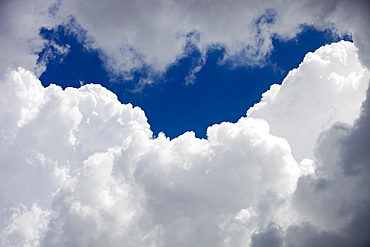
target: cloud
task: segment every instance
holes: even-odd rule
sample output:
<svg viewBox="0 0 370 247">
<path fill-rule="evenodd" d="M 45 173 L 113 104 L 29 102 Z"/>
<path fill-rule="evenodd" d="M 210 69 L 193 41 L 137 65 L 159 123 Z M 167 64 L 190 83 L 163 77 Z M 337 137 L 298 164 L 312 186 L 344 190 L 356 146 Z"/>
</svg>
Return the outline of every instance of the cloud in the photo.
<svg viewBox="0 0 370 247">
<path fill-rule="evenodd" d="M 330 129 L 322 133 L 318 141 L 316 161 L 316 171 L 314 175 L 304 176 L 298 180 L 297 189 L 293 196 L 293 204 L 300 215 L 304 215 L 305 223 L 289 226 L 286 232 L 285 239 L 288 246 L 342 246 L 368 246 L 370 242 L 368 231 L 370 227 L 369 220 L 370 195 L 368 177 L 370 172 L 369 167 L 370 156 L 367 150 L 369 146 L 369 98 L 369 89 L 366 100 L 363 104 L 360 116 L 352 127 L 342 123 L 334 124 Z"/>
<path fill-rule="evenodd" d="M 204 243 L 217 244 L 218 223 L 225 217 L 236 214 L 244 207 L 255 208 L 266 193 L 271 194 L 277 200 L 281 200 L 293 192 L 299 169 L 290 152 L 290 147 L 284 139 L 270 135 L 268 124 L 262 120 L 242 117 L 237 124 L 225 123 L 209 127 L 209 140 L 197 139 L 191 131 L 171 141 L 163 135 L 151 140 L 151 133 L 144 114 L 140 109 L 120 104 L 114 94 L 97 85 L 86 85 L 78 89 L 67 88 L 64 92 L 57 86 L 42 87 L 40 83 L 30 72 L 20 69 L 9 74 L 7 82 L 2 84 L 3 90 L 12 102 L 13 109 L 2 108 L 3 126 L 2 150 L 4 178 L 1 183 L 2 204 L 10 207 L 22 203 L 24 210 L 32 213 L 32 204 L 39 203 L 40 210 L 51 213 L 48 229 L 43 228 L 44 244 L 48 246 L 64 246 L 88 244 L 98 246 L 103 243 L 114 246 L 126 241 L 133 246 L 161 243 L 167 246 L 182 242 L 187 244 L 191 238 L 194 244 Z M 5 229 L 16 229 L 15 213 L 7 211 L 1 216 L 6 222 Z M 27 241 L 29 236 L 20 230 L 20 241 Z M 2 238 L 7 240 L 11 232 L 3 229 Z M 184 229 L 180 233 L 174 229 Z M 30 112 L 29 107 L 36 110 Z"/>
<path fill-rule="evenodd" d="M 0 32 L 2 36 L 0 43 L 0 54 L 2 58 L 0 64 L 0 75 L 3 76 L 6 72 L 8 68 L 15 69 L 19 66 L 22 66 L 35 72 L 39 75 L 43 72 L 43 67 L 36 64 L 38 57 L 36 53 L 41 51 L 44 46 L 45 41 L 39 36 L 39 30 L 42 26 L 46 28 L 51 28 L 55 26 L 54 20 L 53 19 L 48 11 L 51 1 L 39 0 L 31 2 L 29 1 L 17 1 L 5 0 L 0 2 Z"/>
<path fill-rule="evenodd" d="M 297 2 L 293 1 L 280 1 L 272 3 L 267 1 L 235 1 L 231 2 L 219 1 L 208 2 L 200 1 L 174 1 L 160 0 L 148 2 L 144 1 L 117 1 L 113 0 L 102 3 L 98 1 L 72 1 L 66 0 L 61 2 L 57 13 L 62 19 L 72 15 L 80 26 L 70 27 L 79 33 L 81 29 L 86 30 L 86 34 L 90 39 L 88 46 L 99 50 L 109 69 L 116 74 L 125 73 L 147 66 L 158 72 L 163 72 L 180 58 L 187 55 L 185 47 L 189 43 L 195 46 L 204 55 L 199 59 L 203 60 L 209 47 L 216 45 L 224 47 L 226 52 L 225 59 L 237 66 L 262 64 L 265 57 L 272 48 L 272 38 L 288 39 L 292 38 L 302 30 L 302 25 L 312 25 L 319 29 L 331 28 L 341 35 L 347 33 L 352 34 L 356 45 L 360 50 L 360 60 L 369 67 L 369 61 L 366 42 L 370 37 L 367 26 L 369 20 L 368 13 L 370 6 L 367 1 L 327 1 L 314 4 L 310 1 Z M 189 76 L 194 72 L 190 71 Z"/>
<path fill-rule="evenodd" d="M 370 144 L 369 128 L 370 90 L 367 89 L 366 100 L 362 103 L 360 115 L 352 124 L 337 122 L 332 124 L 330 128 L 320 133 L 315 146 L 315 154 L 314 161 L 315 173 L 303 175 L 298 179 L 296 191 L 293 193 L 291 209 L 299 216 L 297 222 L 286 225 L 277 221 L 263 231 L 255 233 L 252 237 L 253 246 L 262 246 L 267 240 L 270 246 L 368 246 L 370 242 L 368 231 L 370 229 L 369 220 L 370 195 L 368 177 L 370 173 L 369 165 L 370 159 L 368 148 Z"/>
<path fill-rule="evenodd" d="M 308 54 L 298 69 L 291 71 L 280 88 L 276 85 L 265 94 L 262 102 L 249 111 L 256 114 L 276 104 L 282 116 L 299 122 L 299 112 L 316 116 L 315 121 L 320 128 L 312 132 L 318 139 L 311 146 L 314 155 L 302 161 L 295 159 L 298 142 L 291 137 L 272 133 L 277 121 L 272 110 L 264 115 L 243 117 L 236 123 L 225 122 L 207 128 L 208 139 L 198 139 L 191 131 L 171 140 L 162 133 L 154 139 L 144 113 L 140 108 L 121 104 L 113 93 L 99 85 L 87 84 L 78 89 L 68 88 L 64 90 L 54 85 L 44 88 L 33 73 L 21 68 L 11 71 L 0 85 L 2 94 L 0 107 L 1 159 L 0 201 L 2 206 L 0 239 L 3 246 L 21 245 L 30 246 L 122 246 L 176 246 L 181 244 L 187 246 L 306 246 L 313 239 L 319 243 L 353 243 L 352 246 L 362 246 L 369 242 L 365 231 L 368 227 L 366 222 L 369 192 L 367 179 L 369 174 L 368 140 L 368 99 L 364 104 L 361 112 L 356 108 L 366 96 L 361 92 L 367 85 L 363 78 L 370 73 L 359 64 L 353 44 L 346 42 L 338 42 Z M 288 99 L 299 99 L 303 94 L 306 99 L 315 98 L 315 104 L 297 100 L 292 104 L 294 111 L 281 107 Z M 288 127 L 295 137 L 299 138 L 302 130 L 297 127 Z M 312 125 L 304 122 L 300 126 Z"/>
<path fill-rule="evenodd" d="M 16 207 L 10 208 L 12 215 L 10 219 L 10 224 L 2 231 L 7 235 L 12 237 L 6 239 L 2 238 L 1 240 L 3 245 L 10 246 L 20 246 L 18 245 L 29 247 L 34 246 L 38 246 L 42 243 L 40 242 L 43 233 L 47 228 L 49 220 L 50 212 L 44 211 L 35 203 L 29 210 L 22 204 Z"/>
<path fill-rule="evenodd" d="M 35 202 L 42 211 L 49 212 L 51 200 L 58 191 L 79 172 L 85 159 L 98 152 L 104 152 L 109 148 L 122 143 L 122 139 L 127 139 L 127 135 L 133 135 L 136 131 L 149 138 L 151 134 L 144 113 L 138 108 L 134 108 L 130 105 L 123 105 L 119 103 L 115 95 L 98 85 L 86 85 L 78 90 L 69 88 L 64 91 L 58 86 L 52 85 L 45 89 L 32 73 L 23 69 L 9 73 L 6 81 L 0 84 L 2 94 L 1 103 L 1 153 L 2 159 L 1 163 L 2 171 L 0 186 L 1 202 L 3 209 L 1 213 L 2 234 L 8 236 L 11 232 L 5 229 L 19 229 L 14 226 L 14 214 L 10 208 L 17 207 L 20 203 L 25 211 L 33 212 L 32 208 Z M 25 234 L 20 241 L 26 241 L 29 237 Z M 8 243 L 3 239 L 3 245 Z"/>
<path fill-rule="evenodd" d="M 266 1 L 235 1 L 231 4 L 217 0 L 211 4 L 199 1 L 105 1 L 39 1 L 2 1 L 0 11 L 1 51 L 0 73 L 2 77 L 0 85 L 0 167 L 0 240 L 2 246 L 122 246 L 232 246 L 325 246 L 368 246 L 369 213 L 369 95 L 364 93 L 368 85 L 369 71 L 360 64 L 369 67 L 368 1 L 283 1 L 272 4 Z M 46 45 L 53 46 L 58 55 L 63 55 L 68 49 L 46 41 L 39 36 L 40 27 L 53 28 L 60 24 L 67 25 L 89 49 L 97 49 L 111 71 L 128 76 L 134 70 L 146 65 L 159 73 L 186 54 L 186 44 L 190 43 L 204 55 L 209 46 L 223 46 L 227 57 L 237 65 L 258 64 L 271 49 L 271 37 L 290 39 L 300 32 L 302 25 L 312 25 L 318 28 L 333 28 L 340 34 L 351 32 L 355 45 L 345 42 L 330 45 L 308 54 L 296 70 L 291 71 L 281 86 L 275 84 L 264 95 L 261 102 L 249 110 L 247 116 L 234 123 L 223 123 L 207 128 L 208 139 L 197 139 L 191 131 L 171 140 L 163 134 L 154 139 L 144 112 L 139 108 L 121 104 L 113 93 L 98 85 L 85 85 L 78 89 L 68 88 L 64 90 L 54 85 L 44 88 L 34 74 L 39 75 L 47 62 L 47 58 L 37 65 L 37 55 Z M 189 77 L 192 81 L 203 60 L 197 62 Z"/>
<path fill-rule="evenodd" d="M 329 127 L 337 121 L 340 121 L 352 125 L 359 114 L 361 105 L 365 97 L 365 92 L 368 85 L 370 76 L 369 71 L 360 64 L 356 49 L 352 43 L 342 41 L 331 45 L 327 45 L 318 49 L 313 53 L 308 53 L 297 69 L 291 70 L 281 85 L 276 84 L 272 85 L 270 89 L 262 95 L 261 101 L 247 111 L 247 115 L 251 117 L 262 118 L 269 122 L 273 134 L 286 138 L 292 147 L 295 158 L 300 161 L 305 158 L 313 159 L 315 142 L 321 132 Z"/>
<path fill-rule="evenodd" d="M 357 0 L 353 1 L 339 0 L 326 1 L 314 4 L 310 1 L 254 1 L 192 1 L 156 0 L 149 3 L 143 0 L 137 1 L 123 1 L 111 0 L 102 2 L 94 0 L 90 1 L 81 0 L 73 1 L 68 0 L 54 1 L 37 0 L 32 3 L 28 1 L 2 1 L 1 30 L 3 37 L 1 46 L 2 57 L 6 58 L 0 65 L 3 73 L 9 65 L 13 69 L 22 66 L 39 74 L 43 72 L 48 61 L 47 56 L 36 65 L 37 54 L 45 47 L 53 46 L 52 42 L 41 39 L 38 32 L 42 28 L 52 29 L 62 25 L 78 36 L 87 49 L 96 49 L 113 77 L 118 75 L 129 79 L 134 71 L 145 68 L 150 70 L 149 76 L 161 74 L 182 57 L 189 55 L 189 51 L 186 47 L 190 44 L 201 53 L 198 61 L 194 61 L 193 69 L 189 71 L 188 80 L 192 81 L 206 58 L 207 50 L 211 47 L 223 47 L 225 51 L 224 61 L 228 61 L 230 65 L 237 66 L 263 65 L 267 54 L 272 50 L 272 38 L 287 39 L 293 38 L 307 25 L 321 29 L 330 28 L 340 35 L 351 33 L 356 47 L 360 49 L 359 57 L 364 65 L 370 66 L 366 41 L 370 39 L 370 34 L 367 27 L 369 20 L 368 13 L 370 6 L 367 0 Z M 58 47 L 54 44 L 56 56 L 62 51 L 67 52 L 66 47 Z M 49 53 L 49 58 L 55 57 Z"/>
</svg>

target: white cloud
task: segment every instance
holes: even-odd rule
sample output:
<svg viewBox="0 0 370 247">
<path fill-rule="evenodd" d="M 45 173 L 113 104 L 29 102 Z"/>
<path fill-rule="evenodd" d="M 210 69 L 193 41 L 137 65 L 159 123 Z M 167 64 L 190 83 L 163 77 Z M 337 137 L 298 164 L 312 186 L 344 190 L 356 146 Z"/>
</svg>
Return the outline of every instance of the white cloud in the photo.
<svg viewBox="0 0 370 247">
<path fill-rule="evenodd" d="M 90 156 L 98 152 L 104 152 L 109 148 L 119 144 L 124 140 L 138 132 L 148 139 L 151 135 L 144 113 L 138 108 L 134 108 L 130 105 L 123 105 L 119 103 L 115 95 L 98 85 L 86 85 L 79 89 L 68 88 L 64 91 L 58 86 L 52 85 L 45 89 L 32 73 L 22 69 L 9 73 L 6 81 L 0 84 L 2 94 L 0 120 L 1 118 L 1 165 L 2 169 L 0 187 L 2 211 L 1 216 L 2 227 L 9 228 L 4 222 L 11 221 L 9 208 L 15 207 L 20 203 L 29 209 L 36 202 L 42 210 L 49 210 L 54 193 L 56 193 L 64 187 L 72 186 L 76 175 L 80 171 L 84 161 Z M 8 239 L 9 231 L 2 231 L 2 239 Z"/>
<path fill-rule="evenodd" d="M 13 109 L 3 108 L 1 116 L 7 119 L 2 126 L 3 140 L 2 155 L 5 159 L 2 165 L 6 174 L 1 183 L 3 204 L 12 207 L 19 202 L 30 208 L 35 202 L 40 202 L 41 210 L 52 211 L 49 227 L 45 234 L 45 245 L 66 246 L 87 244 L 99 246 L 103 243 L 113 246 L 128 240 L 132 246 L 160 243 L 169 246 L 192 239 L 194 244 L 218 242 L 218 224 L 246 207 L 257 207 L 264 194 L 268 193 L 281 200 L 293 193 L 300 170 L 291 155 L 288 143 L 284 139 L 269 135 L 269 125 L 263 120 L 242 117 L 237 124 L 225 123 L 209 127 L 209 140 L 197 139 L 191 131 L 171 141 L 163 135 L 153 140 L 142 110 L 127 105 L 121 105 L 113 94 L 97 85 L 86 85 L 79 89 L 70 88 L 63 91 L 57 86 L 42 87 L 40 83 L 30 72 L 20 69 L 9 74 L 8 81 L 2 84 L 5 100 L 12 100 Z M 9 222 L 11 215 L 5 212 L 1 217 Z M 10 231 L 3 231 L 3 239 L 7 239 Z M 26 110 L 29 106 L 39 109 L 31 112 Z M 19 186 L 12 183 L 19 180 Z M 22 124 L 17 125 L 22 118 Z"/>
<path fill-rule="evenodd" d="M 300 67 L 289 74 L 281 87 L 266 93 L 262 105 L 253 107 L 255 114 L 276 104 L 280 110 L 286 100 L 302 97 L 302 90 L 307 99 L 316 98 L 314 105 L 301 100 L 294 101 L 295 111 L 286 110 L 282 117 L 300 122 L 302 128 L 313 123 L 299 121 L 303 113 L 314 114 L 321 109 L 320 117 L 314 119 L 318 126 L 326 126 L 312 132 L 314 136 L 301 136 L 301 128 L 288 126 L 293 136 L 282 134 L 278 137 L 269 132 L 277 124 L 272 111 L 260 116 L 266 118 L 243 117 L 236 123 L 223 123 L 207 128 L 208 139 L 199 139 L 190 131 L 170 141 L 163 133 L 154 139 L 142 109 L 119 103 L 116 96 L 99 85 L 85 85 L 78 89 L 68 88 L 64 90 L 54 85 L 44 88 L 32 73 L 23 69 L 9 72 L 6 80 L 0 84 L 2 95 L 0 104 L 1 162 L 0 198 L 1 206 L 1 245 L 58 246 L 122 246 L 178 246 L 260 246 L 276 243 L 303 247 L 313 238 L 332 243 L 339 243 L 342 235 L 348 245 L 352 240 L 355 246 L 368 241 L 364 232 L 355 229 L 368 227 L 360 219 L 367 216 L 369 188 L 366 181 L 369 174 L 367 149 L 368 145 L 368 102 L 363 106 L 362 116 L 353 124 L 353 120 L 361 113 L 356 108 L 365 97 L 363 91 L 367 85 L 363 79 L 369 72 L 361 66 L 356 57 L 356 50 L 351 43 L 341 42 L 320 49 L 306 56 Z M 316 155 L 297 163 L 293 155 L 299 144 L 292 136 L 299 138 L 303 143 L 319 136 L 317 147 L 313 143 L 309 148 L 316 149 Z M 354 231 L 358 231 L 358 239 L 354 240 Z M 344 124 L 335 123 L 342 120 L 348 122 Z M 320 76 L 325 79 L 316 81 Z M 355 105 L 347 107 L 349 102 Z"/>
<path fill-rule="evenodd" d="M 368 85 L 370 76 L 369 71 L 359 63 L 356 49 L 352 43 L 344 41 L 322 47 L 313 53 L 308 53 L 298 68 L 291 70 L 281 85 L 274 84 L 268 91 L 264 93 L 260 102 L 248 110 L 247 116 L 262 118 L 269 122 L 273 134 L 286 138 L 292 147 L 295 158 L 299 161 L 304 158 L 312 159 L 316 140 L 321 132 L 331 126 L 337 121 L 353 124 L 360 112 L 360 107 L 365 97 L 365 92 Z"/>
<path fill-rule="evenodd" d="M 6 228 L 2 232 L 2 237 L 7 236 L 9 237 L 1 239 L 3 246 L 23 246 L 27 247 L 38 246 L 41 244 L 41 240 L 43 235 L 47 228 L 49 220 L 50 212 L 42 210 L 37 204 L 33 204 L 29 211 L 24 205 L 21 204 L 17 207 L 9 209 L 11 216 L 10 220 Z"/>
<path fill-rule="evenodd" d="M 369 210 L 369 95 L 360 113 L 360 104 L 366 97 L 364 92 L 368 85 L 369 71 L 359 64 L 369 66 L 368 1 L 280 1 L 273 4 L 267 1 L 202 2 L 196 1 L 62 1 L 60 6 L 48 1 L 2 1 L 0 11 L 1 52 L 0 73 L 2 77 L 0 85 L 0 206 L 0 240 L 2 246 L 103 246 L 179 246 L 264 246 L 268 245 L 303 246 L 326 244 L 336 246 L 368 246 Z M 274 85 L 265 95 L 261 103 L 250 110 L 248 116 L 235 123 L 222 123 L 208 128 L 208 139 L 197 139 L 190 131 L 171 141 L 162 134 L 154 139 L 144 113 L 141 109 L 119 103 L 115 95 L 98 85 L 85 85 L 78 89 L 63 89 L 54 85 L 44 88 L 32 73 L 41 73 L 42 67 L 36 67 L 36 54 L 45 46 L 38 33 L 40 27 L 51 28 L 64 21 L 71 14 L 91 39 L 90 48 L 98 49 L 106 60 L 108 67 L 117 73 L 127 73 L 146 64 L 160 72 L 181 57 L 188 38 L 204 53 L 209 45 L 223 45 L 234 63 L 244 63 L 255 55 L 251 63 L 257 63 L 271 48 L 271 37 L 292 38 L 299 32 L 301 24 L 313 25 L 318 28 L 334 27 L 338 33 L 352 32 L 355 46 L 345 42 L 323 47 L 307 56 L 298 69 L 290 72 L 282 86 Z M 189 32 L 199 33 L 199 37 L 185 38 Z M 66 52 L 63 47 L 57 47 L 61 53 Z M 28 68 L 15 70 L 19 65 Z"/>
</svg>

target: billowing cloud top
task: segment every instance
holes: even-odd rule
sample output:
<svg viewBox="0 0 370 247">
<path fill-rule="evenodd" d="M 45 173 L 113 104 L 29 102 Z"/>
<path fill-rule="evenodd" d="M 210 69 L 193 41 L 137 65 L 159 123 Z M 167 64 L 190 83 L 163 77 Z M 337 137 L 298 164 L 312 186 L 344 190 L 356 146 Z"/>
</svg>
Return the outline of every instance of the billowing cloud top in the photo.
<svg viewBox="0 0 370 247">
<path fill-rule="evenodd" d="M 262 102 L 250 109 L 248 117 L 244 117 L 235 123 L 223 123 L 207 128 L 208 139 L 197 139 L 191 131 L 171 140 L 161 134 L 154 139 L 142 109 L 120 104 L 115 95 L 99 85 L 86 85 L 78 89 L 68 88 L 64 90 L 54 85 L 44 88 L 32 73 L 21 68 L 16 71 L 10 71 L 1 86 L 1 159 L 2 172 L 1 187 L 2 246 L 122 246 L 203 246 L 266 246 L 266 242 L 286 246 L 310 246 L 313 238 L 336 246 L 368 243 L 367 223 L 360 220 L 368 215 L 368 180 L 369 172 L 368 141 L 368 103 L 364 104 L 360 115 L 360 108 L 368 82 L 369 71 L 360 65 L 354 45 L 346 41 L 321 48 L 307 55 L 298 69 L 291 71 L 281 86 L 275 85 L 264 94 Z"/>
<path fill-rule="evenodd" d="M 61 1 L 53 3 L 41 1 L 4 1 L 0 10 L 1 52 L 0 73 L 0 168 L 0 242 L 2 246 L 294 246 L 369 246 L 369 230 L 370 123 L 370 89 L 365 94 L 369 81 L 369 38 L 367 1 L 280 1 L 272 4 L 267 1 L 215 1 L 210 4 L 199 1 Z M 227 58 L 238 64 L 251 57 L 256 64 L 271 48 L 271 37 L 277 35 L 283 38 L 294 37 L 303 23 L 325 29 L 329 24 L 340 33 L 351 32 L 355 44 L 344 41 L 323 47 L 307 55 L 297 69 L 291 71 L 281 85 L 273 85 L 263 96 L 261 102 L 249 109 L 246 116 L 233 123 L 226 122 L 207 128 L 207 139 L 198 139 L 191 131 L 171 140 L 163 133 L 154 138 L 144 113 L 140 108 L 121 104 L 113 93 L 99 85 L 85 85 L 78 89 L 70 88 L 63 90 L 58 86 L 43 87 L 37 77 L 43 65 L 35 55 L 45 44 L 38 34 L 40 27 L 54 28 L 61 23 L 76 33 L 87 48 L 98 50 L 110 71 L 127 75 L 145 65 L 160 73 L 186 53 L 189 42 L 204 54 L 210 45 L 222 45 L 227 51 Z M 68 52 L 68 48 L 51 43 L 60 54 Z"/>
</svg>

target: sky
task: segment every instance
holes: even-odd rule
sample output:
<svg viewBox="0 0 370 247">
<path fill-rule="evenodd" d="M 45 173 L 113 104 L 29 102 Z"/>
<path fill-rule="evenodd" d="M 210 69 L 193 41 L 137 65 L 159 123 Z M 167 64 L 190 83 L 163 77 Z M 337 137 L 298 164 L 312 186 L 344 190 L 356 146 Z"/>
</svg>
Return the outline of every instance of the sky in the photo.
<svg viewBox="0 0 370 247">
<path fill-rule="evenodd" d="M 302 32 L 290 42 L 273 39 L 274 51 L 266 57 L 265 65 L 232 67 L 227 63 L 223 64 L 219 63 L 226 51 L 220 47 L 207 51 L 207 58 L 201 69 L 197 72 L 196 81 L 191 83 L 187 82 L 187 74 L 193 65 L 193 61 L 199 57 L 199 51 L 195 51 L 171 64 L 162 76 L 155 78 L 150 78 L 153 85 L 137 87 L 138 80 L 147 77 L 145 70 L 137 71 L 134 78 L 130 80 L 126 80 L 114 78 L 105 70 L 104 65 L 97 52 L 89 52 L 77 41 L 77 37 L 70 33 L 63 27 L 59 27 L 52 30 L 43 29 L 41 33 L 44 38 L 61 46 L 69 46 L 68 54 L 63 57 L 63 61 L 51 62 L 40 76 L 43 85 L 47 86 L 54 83 L 63 87 L 79 87 L 83 84 L 92 83 L 99 83 L 115 93 L 121 103 L 130 103 L 144 110 L 155 136 L 160 132 L 164 132 L 169 138 L 174 138 L 188 131 L 194 131 L 199 138 L 206 138 L 206 130 L 208 126 L 225 121 L 236 122 L 240 117 L 244 116 L 247 109 L 259 101 L 262 93 L 266 91 L 272 83 L 281 83 L 288 72 L 299 64 L 307 52 L 312 52 L 323 45 L 344 39 L 350 41 L 350 37 L 339 37 L 329 29 L 319 31 L 309 27 L 304 27 Z M 45 47 L 39 56 L 44 57 L 53 47 Z M 293 55 L 286 56 L 288 52 Z"/>
<path fill-rule="evenodd" d="M 54 0 L 2 0 L 0 4 L 0 170 L 0 246 L 246 246 L 251 247 L 278 246 L 282 247 L 341 246 L 365 247 L 370 245 L 370 182 L 370 89 L 369 2 L 364 0 L 291 1 L 287 0 L 274 1 L 240 0 L 227 1 L 127 0 Z"/>
</svg>

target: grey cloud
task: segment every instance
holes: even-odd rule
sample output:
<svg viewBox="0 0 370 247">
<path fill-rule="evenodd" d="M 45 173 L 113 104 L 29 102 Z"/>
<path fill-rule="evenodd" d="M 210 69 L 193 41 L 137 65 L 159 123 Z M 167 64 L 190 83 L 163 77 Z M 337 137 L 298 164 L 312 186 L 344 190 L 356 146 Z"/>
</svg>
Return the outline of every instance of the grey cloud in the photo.
<svg viewBox="0 0 370 247">
<path fill-rule="evenodd" d="M 0 2 L 0 32 L 2 37 L 0 40 L 0 55 L 3 59 L 0 63 L 0 73 L 2 78 L 8 69 L 15 69 L 20 66 L 22 66 L 35 72 L 39 75 L 43 72 L 43 66 L 36 64 L 38 58 L 36 53 L 41 51 L 44 46 L 44 42 L 39 35 L 39 29 L 43 26 L 47 28 L 52 28 L 55 24 L 54 20 L 48 15 L 48 8 L 50 5 L 50 1 L 41 0 L 33 1 L 9 1 L 5 0 Z"/>
<path fill-rule="evenodd" d="M 369 232 L 370 186 L 368 178 L 370 174 L 369 134 L 370 90 L 367 90 L 367 98 L 363 104 L 361 114 L 352 127 L 338 123 L 320 136 L 317 149 L 317 167 L 316 176 L 310 176 L 302 177 L 298 180 L 297 189 L 294 194 L 294 203 L 299 213 L 310 222 L 300 225 L 291 226 L 287 229 L 285 240 L 287 246 L 364 246 L 369 246 L 370 242 Z"/>
<path fill-rule="evenodd" d="M 282 229 L 277 226 L 273 225 L 275 224 L 270 224 L 265 231 L 257 233 L 252 236 L 252 242 L 251 247 L 267 247 L 265 246 L 274 247 L 278 247 L 282 246 L 283 242 L 283 233 Z"/>
<path fill-rule="evenodd" d="M 226 47 L 226 58 L 238 66 L 260 64 L 272 48 L 272 37 L 278 37 L 282 39 L 292 38 L 301 31 L 303 25 L 312 25 L 320 29 L 330 28 L 340 34 L 351 33 L 354 38 L 355 44 L 360 50 L 360 60 L 369 67 L 368 49 L 366 45 L 366 40 L 370 39 L 370 34 L 367 27 L 369 5 L 366 0 L 349 1 L 341 0 L 314 2 L 310 1 L 278 1 L 274 2 L 264 1 L 235 1 L 231 2 L 217 1 L 210 2 L 194 1 L 151 1 L 150 5 L 147 1 L 123 2 L 113 0 L 103 4 L 98 1 L 91 2 L 66 0 L 61 2 L 59 14 L 63 17 L 72 14 L 81 25 L 93 39 L 92 47 L 101 49 L 107 59 L 108 68 L 117 73 L 122 70 L 127 72 L 147 64 L 157 71 L 163 71 L 180 57 L 184 56 L 187 34 L 194 31 L 198 33 L 200 38 L 193 43 L 204 55 L 209 46 L 216 44 Z"/>
<path fill-rule="evenodd" d="M 314 2 L 310 1 L 234 1 L 230 2 L 220 1 L 207 2 L 201 1 L 176 1 L 172 0 L 140 1 L 87 1 L 83 0 L 73 1 L 68 0 L 50 1 L 38 0 L 31 3 L 27 1 L 7 2 L 3 3 L 0 28 L 3 35 L 1 52 L 6 59 L 1 64 L 3 73 L 9 65 L 12 69 L 22 66 L 39 74 L 44 70 L 48 60 L 47 56 L 36 66 L 37 57 L 35 53 L 40 52 L 46 45 L 39 35 L 39 28 L 54 28 L 58 25 L 64 25 L 80 37 L 80 41 L 88 48 L 98 50 L 108 69 L 115 74 L 129 78 L 132 72 L 145 66 L 157 74 L 163 72 L 180 58 L 187 55 L 189 42 L 203 54 L 189 72 L 188 80 L 193 81 L 199 66 L 203 65 L 207 49 L 215 45 L 223 46 L 226 52 L 225 59 L 235 66 L 260 65 L 264 63 L 264 58 L 272 49 L 272 37 L 283 39 L 293 39 L 302 29 L 302 25 L 311 25 L 319 29 L 331 28 L 340 35 L 349 33 L 353 35 L 355 45 L 360 49 L 359 56 L 364 65 L 369 66 L 368 48 L 366 42 L 370 37 L 367 25 L 369 21 L 369 5 L 367 0 L 347 1 L 343 0 Z M 188 33 L 199 33 L 198 39 L 189 38 Z M 69 22 L 70 18 L 74 18 L 75 22 Z M 60 48 L 54 51 L 61 52 Z M 86 38 L 85 43 L 82 37 Z"/>
<path fill-rule="evenodd" d="M 343 140 L 343 147 L 340 153 L 342 164 L 341 162 L 342 167 L 346 173 L 354 175 L 365 172 L 370 174 L 370 156 L 369 152 L 370 142 L 370 125 L 369 127 L 370 119 L 370 91 L 368 88 L 367 93 L 367 98 L 364 102 L 362 106 L 362 113 L 360 118 L 356 121 L 351 134 L 347 138 Z"/>
</svg>

